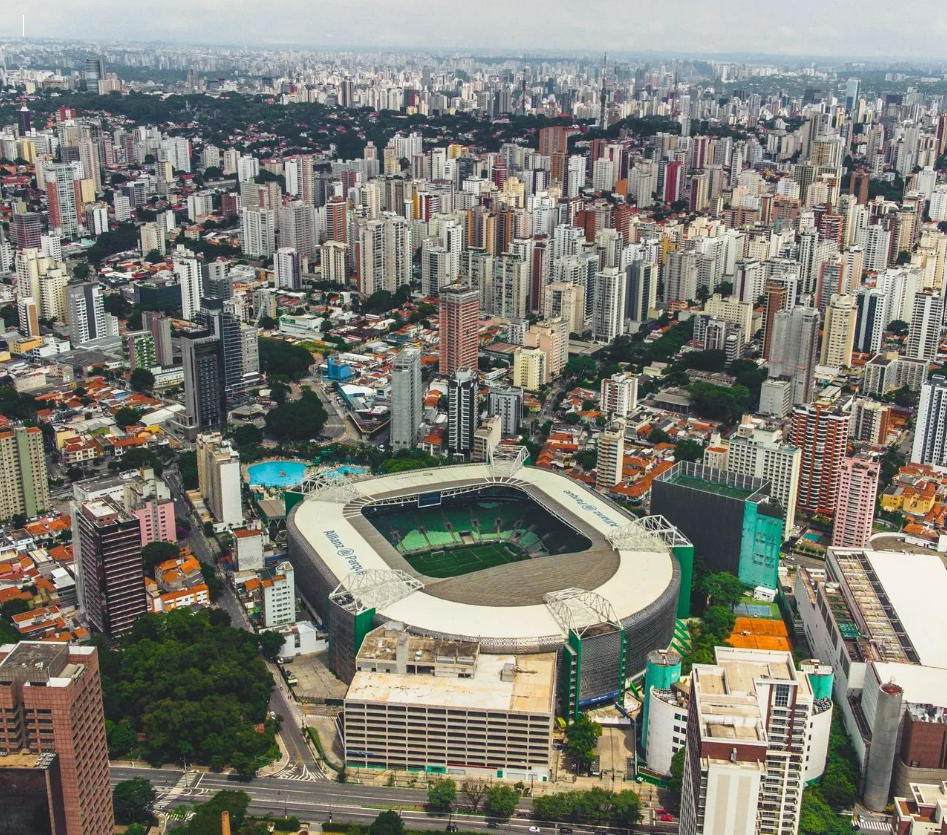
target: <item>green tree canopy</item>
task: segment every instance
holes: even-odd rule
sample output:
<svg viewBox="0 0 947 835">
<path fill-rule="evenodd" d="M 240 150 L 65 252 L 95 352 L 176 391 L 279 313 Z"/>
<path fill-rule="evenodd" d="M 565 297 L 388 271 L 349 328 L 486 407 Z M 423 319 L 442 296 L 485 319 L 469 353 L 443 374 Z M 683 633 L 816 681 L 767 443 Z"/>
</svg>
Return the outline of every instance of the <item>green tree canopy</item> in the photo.
<svg viewBox="0 0 947 835">
<path fill-rule="evenodd" d="M 179 452 L 178 457 L 178 466 L 183 488 L 186 490 L 194 490 L 198 488 L 198 471 L 195 450 Z"/>
<path fill-rule="evenodd" d="M 489 787 L 486 793 L 486 812 L 491 816 L 504 819 L 511 817 L 519 802 L 519 796 L 515 789 L 509 785 L 497 783 Z"/>
<path fill-rule="evenodd" d="M 238 447 L 255 446 L 260 444 L 263 440 L 263 432 L 258 427 L 250 423 L 237 426 L 233 433 L 233 438 L 235 443 Z"/>
<path fill-rule="evenodd" d="M 428 805 L 437 810 L 442 811 L 446 811 L 450 809 L 456 801 L 457 795 L 457 787 L 455 781 L 449 778 L 443 778 L 434 781 L 428 785 Z"/>
<path fill-rule="evenodd" d="M 123 407 L 115 411 L 114 418 L 118 426 L 126 427 L 138 424 L 142 413 L 138 409 L 127 407 Z"/>
<path fill-rule="evenodd" d="M 18 393 L 12 386 L 0 386 L 0 413 L 10 419 L 31 420 L 35 418 L 37 410 L 36 402 L 31 395 Z"/>
<path fill-rule="evenodd" d="M 565 749 L 575 768 L 576 772 L 587 773 L 594 761 L 597 739 L 601 736 L 602 730 L 600 725 L 592 721 L 584 714 L 580 714 L 566 729 L 567 744 Z"/>
<path fill-rule="evenodd" d="M 676 799 L 680 802 L 683 783 L 686 749 L 685 747 L 681 747 L 676 751 L 672 757 L 670 767 L 670 778 L 668 782 L 668 789 Z"/>
<path fill-rule="evenodd" d="M 688 439 L 681 439 L 675 446 L 675 461 L 681 461 L 700 462 L 703 458 L 704 448 L 699 442 Z"/>
<path fill-rule="evenodd" d="M 224 790 L 219 792 L 209 802 L 196 805 L 193 809 L 193 816 L 189 822 L 182 827 L 177 827 L 173 830 L 176 835 L 221 835 L 221 813 L 226 810 L 230 816 L 231 831 L 242 835 L 247 811 L 250 804 L 250 796 L 244 791 Z"/>
<path fill-rule="evenodd" d="M 125 471 L 133 469 L 138 469 L 143 467 L 152 469 L 156 475 L 161 475 L 163 471 L 163 463 L 153 451 L 144 447 L 137 447 L 130 449 L 124 453 L 118 463 L 118 469 Z"/>
<path fill-rule="evenodd" d="M 153 373 L 149 370 L 145 368 L 137 368 L 130 374 L 130 383 L 133 389 L 139 392 L 152 389 L 155 383 L 155 378 Z"/>
<path fill-rule="evenodd" d="M 368 835 L 406 835 L 406 831 L 402 817 L 395 811 L 391 810 L 387 810 L 380 813 L 370 825 Z"/>
<path fill-rule="evenodd" d="M 276 440 L 304 441 L 318 437 L 328 417 L 324 407 L 315 392 L 305 389 L 298 400 L 283 402 L 265 415 L 265 422 L 268 433 Z"/>
<path fill-rule="evenodd" d="M 273 680 L 259 652 L 256 636 L 229 626 L 210 610 L 195 612 L 183 609 L 160 615 L 143 615 L 117 648 L 99 647 L 106 719 L 117 724 L 126 721 L 136 734 L 143 734 L 137 752 L 154 765 L 185 760 L 219 768 L 230 765 L 249 774 L 276 755 L 274 724 L 268 718 L 268 706 Z"/>
<path fill-rule="evenodd" d="M 640 821 L 640 799 L 634 791 L 626 790 L 617 793 L 599 787 L 595 787 L 587 791 L 576 791 L 548 794 L 533 798 L 533 809 L 536 819 L 547 821 L 566 821 L 585 824 L 598 825 L 610 823 L 616 826 L 629 828 Z"/>
<path fill-rule="evenodd" d="M 312 354 L 305 348 L 279 339 L 260 337 L 258 341 L 260 365 L 264 373 L 268 375 L 285 375 L 292 379 L 299 379 L 305 376 L 314 362 Z"/>
<path fill-rule="evenodd" d="M 156 792 L 149 780 L 142 776 L 117 783 L 113 790 L 113 803 L 116 822 L 120 824 L 147 823 L 152 820 L 152 805 L 157 797 Z"/>
<path fill-rule="evenodd" d="M 272 630 L 266 630 L 258 634 L 261 651 L 265 658 L 270 661 L 276 661 L 280 655 L 282 649 L 285 644 L 285 640 L 283 636 L 280 632 Z"/>
<path fill-rule="evenodd" d="M 741 602 L 745 591 L 745 587 L 741 580 L 730 572 L 723 571 L 710 573 L 701 580 L 702 589 L 707 597 L 708 606 L 723 606 L 731 609 Z"/>
</svg>

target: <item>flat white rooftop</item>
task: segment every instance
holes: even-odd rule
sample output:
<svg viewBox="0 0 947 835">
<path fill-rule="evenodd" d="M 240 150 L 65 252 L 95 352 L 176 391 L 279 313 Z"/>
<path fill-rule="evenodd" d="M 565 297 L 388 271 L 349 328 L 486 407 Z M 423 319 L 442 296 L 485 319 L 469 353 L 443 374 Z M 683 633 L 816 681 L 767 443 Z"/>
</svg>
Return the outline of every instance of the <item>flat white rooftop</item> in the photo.
<svg viewBox="0 0 947 835">
<path fill-rule="evenodd" d="M 947 669 L 947 581 L 947 570 L 940 556 L 900 552 L 866 551 L 867 557 L 917 652 L 922 665 Z"/>
<path fill-rule="evenodd" d="M 346 702 L 367 702 L 523 713 L 552 715 L 554 708 L 554 695 L 556 656 L 555 652 L 531 655 L 479 655 L 473 679 L 455 678 L 424 675 L 403 675 L 357 671 L 346 695 Z M 506 664 L 515 664 L 516 671 L 511 682 L 501 680 L 501 672 Z"/>
</svg>

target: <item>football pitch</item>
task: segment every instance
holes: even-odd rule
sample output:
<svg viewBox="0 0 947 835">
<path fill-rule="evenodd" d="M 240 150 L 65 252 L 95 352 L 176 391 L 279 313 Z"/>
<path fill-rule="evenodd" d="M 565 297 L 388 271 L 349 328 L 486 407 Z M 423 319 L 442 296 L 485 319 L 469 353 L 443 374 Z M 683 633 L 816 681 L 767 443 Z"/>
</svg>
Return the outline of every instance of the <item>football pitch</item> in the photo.
<svg viewBox="0 0 947 835">
<path fill-rule="evenodd" d="M 443 550 L 433 551 L 413 556 L 405 555 L 406 559 L 412 568 L 427 576 L 439 579 L 453 577 L 482 570 L 496 566 L 528 559 L 528 555 L 513 546 L 499 543 L 482 543 Z"/>
</svg>

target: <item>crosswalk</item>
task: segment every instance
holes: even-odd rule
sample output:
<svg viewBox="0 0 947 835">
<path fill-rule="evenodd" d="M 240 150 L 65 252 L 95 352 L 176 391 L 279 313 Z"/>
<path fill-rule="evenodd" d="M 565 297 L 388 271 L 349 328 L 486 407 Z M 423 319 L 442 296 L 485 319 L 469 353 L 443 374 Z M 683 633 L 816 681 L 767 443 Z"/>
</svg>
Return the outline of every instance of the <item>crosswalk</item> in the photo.
<svg viewBox="0 0 947 835">
<path fill-rule="evenodd" d="M 158 797 L 153 805 L 153 809 L 158 812 L 166 810 L 174 801 L 184 796 L 193 797 L 211 794 L 210 790 L 199 787 L 205 772 L 184 772 L 172 788 L 159 791 Z"/>
<path fill-rule="evenodd" d="M 327 779 L 323 774 L 310 771 L 305 764 L 298 763 L 289 764 L 281 770 L 273 775 L 276 779 L 311 782 L 319 782 Z"/>
</svg>

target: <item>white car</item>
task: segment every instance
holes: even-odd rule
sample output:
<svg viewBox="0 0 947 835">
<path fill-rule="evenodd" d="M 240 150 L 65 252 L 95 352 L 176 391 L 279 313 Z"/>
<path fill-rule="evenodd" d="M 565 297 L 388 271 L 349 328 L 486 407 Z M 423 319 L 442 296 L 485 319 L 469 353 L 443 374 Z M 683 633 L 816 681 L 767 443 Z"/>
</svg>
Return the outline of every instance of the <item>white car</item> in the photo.
<svg viewBox="0 0 947 835">
<path fill-rule="evenodd" d="M 530 826 L 528 831 L 531 833 L 534 833 L 534 835 L 541 833 L 541 828 L 537 826 Z"/>
</svg>

